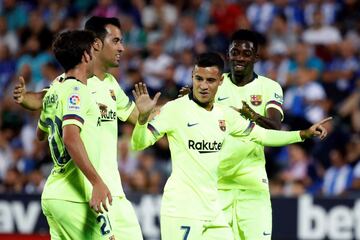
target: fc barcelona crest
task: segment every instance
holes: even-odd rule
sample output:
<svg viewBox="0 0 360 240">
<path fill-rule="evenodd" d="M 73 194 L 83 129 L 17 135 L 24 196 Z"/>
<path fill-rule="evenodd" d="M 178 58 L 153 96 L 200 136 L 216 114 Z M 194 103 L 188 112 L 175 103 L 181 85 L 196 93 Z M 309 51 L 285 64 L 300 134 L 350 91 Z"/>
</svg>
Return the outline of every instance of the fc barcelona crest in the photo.
<svg viewBox="0 0 360 240">
<path fill-rule="evenodd" d="M 225 120 L 219 120 L 219 126 L 222 131 L 226 131 L 226 127 Z"/>
<path fill-rule="evenodd" d="M 114 90 L 110 89 L 109 92 L 110 90 L 110 94 L 113 100 L 116 101 L 116 98 Z"/>
<path fill-rule="evenodd" d="M 251 104 L 255 106 L 259 106 L 262 102 L 262 95 L 250 95 L 250 100 Z"/>
</svg>

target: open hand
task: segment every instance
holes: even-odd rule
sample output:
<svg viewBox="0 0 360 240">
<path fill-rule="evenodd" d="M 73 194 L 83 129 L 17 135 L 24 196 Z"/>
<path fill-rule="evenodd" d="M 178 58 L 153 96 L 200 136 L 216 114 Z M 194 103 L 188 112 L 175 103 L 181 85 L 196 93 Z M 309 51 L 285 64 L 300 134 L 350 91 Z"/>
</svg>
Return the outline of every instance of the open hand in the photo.
<svg viewBox="0 0 360 240">
<path fill-rule="evenodd" d="M 21 104 L 23 102 L 25 93 L 26 93 L 26 87 L 24 78 L 21 76 L 19 76 L 19 80 L 17 84 L 15 86 L 13 92 L 13 97 L 16 103 Z"/>
<path fill-rule="evenodd" d="M 324 119 L 319 122 L 312 125 L 309 129 L 300 131 L 300 134 L 302 139 L 306 139 L 314 137 L 319 137 L 322 141 L 327 135 L 327 131 L 322 125 L 327 122 L 333 119 L 331 118 L 333 117 L 329 117 L 325 119 Z"/>
<path fill-rule="evenodd" d="M 156 93 L 156 94 L 153 99 L 151 99 L 148 93 L 147 88 L 145 83 L 139 82 L 141 83 L 135 84 L 135 88 L 132 92 L 135 99 L 135 103 L 139 111 L 139 116 L 138 121 L 142 124 L 144 124 L 147 120 L 150 114 L 154 109 L 159 98 L 161 94 L 160 92 Z"/>
<path fill-rule="evenodd" d="M 243 104 L 241 109 L 238 109 L 238 110 L 243 117 L 250 120 L 251 121 L 257 122 L 256 121 L 259 117 L 259 115 L 244 101 L 242 101 L 242 105 Z"/>
</svg>

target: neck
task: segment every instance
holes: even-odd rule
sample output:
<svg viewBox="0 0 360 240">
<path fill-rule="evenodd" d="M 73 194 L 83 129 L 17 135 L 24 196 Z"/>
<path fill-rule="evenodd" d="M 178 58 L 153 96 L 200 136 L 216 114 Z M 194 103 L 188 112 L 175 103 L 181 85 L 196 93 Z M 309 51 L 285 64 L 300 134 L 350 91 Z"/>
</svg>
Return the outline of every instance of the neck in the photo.
<svg viewBox="0 0 360 240">
<path fill-rule="evenodd" d="M 244 86 L 249 83 L 253 81 L 256 77 L 257 79 L 257 73 L 256 75 L 253 71 L 251 74 L 243 75 L 235 75 L 235 73 L 231 73 L 230 76 L 231 81 L 236 85 L 239 86 Z"/>
<path fill-rule="evenodd" d="M 96 75 L 100 80 L 104 80 L 106 72 L 108 72 L 108 68 L 102 64 L 100 63 L 102 62 L 97 59 L 96 58 L 94 65 L 94 75 Z"/>
<path fill-rule="evenodd" d="M 65 73 L 65 77 L 73 77 L 80 81 L 86 85 L 87 83 L 88 74 L 86 70 L 84 67 L 78 66 L 72 69 L 71 69 Z"/>
<path fill-rule="evenodd" d="M 191 93 L 189 94 L 189 98 L 195 102 L 196 104 L 205 109 L 208 111 L 211 111 L 213 107 L 213 103 L 214 101 L 203 103 L 198 100 L 194 95 L 195 94 Z"/>
</svg>

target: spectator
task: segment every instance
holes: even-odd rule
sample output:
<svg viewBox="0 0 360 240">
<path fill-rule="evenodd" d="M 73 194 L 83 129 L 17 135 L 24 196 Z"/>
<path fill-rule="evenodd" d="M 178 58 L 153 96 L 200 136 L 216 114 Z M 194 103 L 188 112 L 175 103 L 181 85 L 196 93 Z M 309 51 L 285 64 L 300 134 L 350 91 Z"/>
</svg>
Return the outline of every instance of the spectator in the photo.
<svg viewBox="0 0 360 240">
<path fill-rule="evenodd" d="M 326 170 L 324 178 L 323 189 L 323 194 L 326 196 L 340 196 L 345 194 L 350 189 L 352 182 L 352 170 L 350 166 L 346 161 L 346 153 L 344 147 L 339 147 L 330 151 L 330 158 L 332 166 Z"/>
</svg>

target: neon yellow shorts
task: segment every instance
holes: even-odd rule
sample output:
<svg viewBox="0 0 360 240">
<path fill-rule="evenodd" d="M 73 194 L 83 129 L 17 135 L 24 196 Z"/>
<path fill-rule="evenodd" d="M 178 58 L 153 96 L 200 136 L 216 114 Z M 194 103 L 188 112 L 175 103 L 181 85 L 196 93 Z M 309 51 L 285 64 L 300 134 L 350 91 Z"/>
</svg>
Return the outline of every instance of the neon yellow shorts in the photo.
<svg viewBox="0 0 360 240">
<path fill-rule="evenodd" d="M 133 207 L 131 203 L 124 197 L 113 197 L 113 202 L 108 214 L 109 214 L 111 221 L 112 226 L 116 239 L 125 240 L 143 240 L 141 229 Z"/>
<path fill-rule="evenodd" d="M 213 221 L 208 221 L 176 217 L 165 216 L 161 216 L 160 220 L 161 230 L 161 239 L 164 240 L 234 240 L 231 230 L 224 217 L 221 212 L 218 217 Z"/>
<path fill-rule="evenodd" d="M 51 240 L 71 240 L 76 239 L 99 240 L 108 240 L 115 239 L 113 230 L 112 229 L 112 223 L 109 218 L 108 214 L 97 214 L 90 208 L 88 203 L 79 203 L 61 200 L 42 199 L 41 201 L 43 212 L 47 219 L 50 229 Z"/>
<path fill-rule="evenodd" d="M 264 192 L 241 189 L 234 189 L 232 190 L 219 190 L 220 201 L 222 205 L 225 216 L 228 223 L 232 229 L 235 239 L 236 240 L 271 240 L 272 222 L 272 210 L 269 192 L 263 191 Z"/>
</svg>

